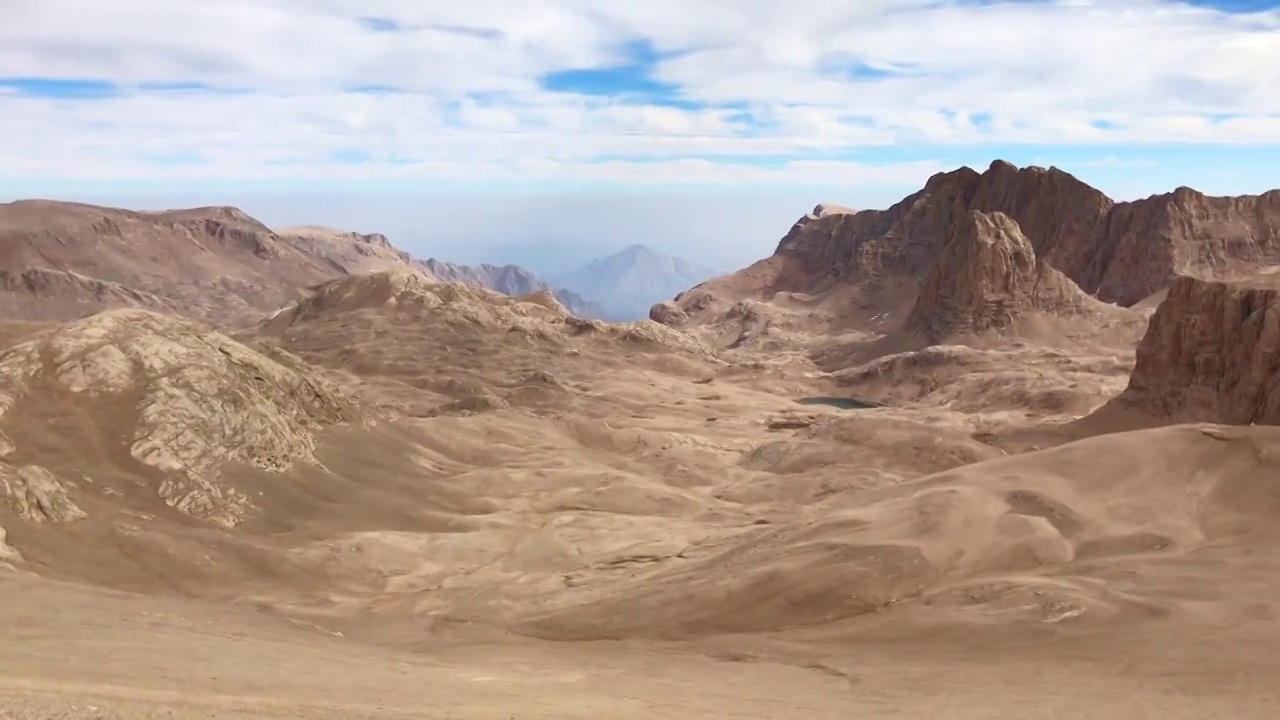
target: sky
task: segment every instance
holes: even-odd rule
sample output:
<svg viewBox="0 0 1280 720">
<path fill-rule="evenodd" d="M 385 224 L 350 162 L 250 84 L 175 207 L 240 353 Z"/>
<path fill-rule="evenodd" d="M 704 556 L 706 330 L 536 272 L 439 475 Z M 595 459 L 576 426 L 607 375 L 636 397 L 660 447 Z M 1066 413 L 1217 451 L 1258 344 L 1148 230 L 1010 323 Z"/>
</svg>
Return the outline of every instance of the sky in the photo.
<svg viewBox="0 0 1280 720">
<path fill-rule="evenodd" d="M 920 187 L 933 172 L 1005 159 L 1020 165 L 1059 166 L 1121 200 L 1188 185 L 1213 194 L 1256 193 L 1280 185 L 1280 2 L 1245 0 L 493 0 L 0 0 L 0 200 L 46 196 L 145 209 L 231 203 L 272 225 L 317 224 L 384 234 L 416 255 L 465 261 L 519 262 L 547 271 L 640 242 L 722 270 L 766 256 L 794 220 L 820 202 L 882 208 Z"/>
</svg>

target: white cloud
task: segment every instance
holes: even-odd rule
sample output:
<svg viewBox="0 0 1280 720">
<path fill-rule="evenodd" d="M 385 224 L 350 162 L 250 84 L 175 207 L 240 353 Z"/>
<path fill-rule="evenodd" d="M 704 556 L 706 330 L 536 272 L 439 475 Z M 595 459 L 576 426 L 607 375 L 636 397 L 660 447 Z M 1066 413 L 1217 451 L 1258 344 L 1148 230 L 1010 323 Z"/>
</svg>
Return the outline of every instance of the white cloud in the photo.
<svg viewBox="0 0 1280 720">
<path fill-rule="evenodd" d="M 746 183 L 913 182 L 938 166 L 894 150 L 922 145 L 1038 144 L 1135 146 L 1162 143 L 1274 144 L 1280 141 L 1280 12 L 1236 16 L 1155 0 L 971 5 L 933 0 L 652 0 L 630 3 L 589 0 L 470 0 L 460 3 L 389 0 L 256 0 L 192 2 L 149 0 L 6 0 L 0 4 L 0 77 L 99 78 L 120 83 L 195 83 L 237 89 L 240 93 L 144 93 L 90 100 L 31 98 L 0 87 L 0 151 L 8 178 L 169 179 L 231 178 L 543 182 Z M 621 62 L 621 45 L 644 40 L 660 51 L 682 51 L 659 61 L 653 75 L 678 87 L 686 103 L 641 105 L 543 92 L 537 79 L 547 72 Z M 837 71 L 861 65 L 905 73 L 870 80 Z M 401 32 L 378 32 L 357 20 L 361 15 L 391 19 Z M 766 166 L 731 165 L 724 156 L 773 158 Z M 353 93 L 358 85 L 403 89 L 393 94 Z M 365 164 L 341 163 L 337 154 L 368 153 Z M 880 151 L 855 163 L 840 157 L 859 151 Z M 749 109 L 756 123 L 745 122 L 739 108 Z M 172 162 L 195 155 L 201 164 Z"/>
</svg>

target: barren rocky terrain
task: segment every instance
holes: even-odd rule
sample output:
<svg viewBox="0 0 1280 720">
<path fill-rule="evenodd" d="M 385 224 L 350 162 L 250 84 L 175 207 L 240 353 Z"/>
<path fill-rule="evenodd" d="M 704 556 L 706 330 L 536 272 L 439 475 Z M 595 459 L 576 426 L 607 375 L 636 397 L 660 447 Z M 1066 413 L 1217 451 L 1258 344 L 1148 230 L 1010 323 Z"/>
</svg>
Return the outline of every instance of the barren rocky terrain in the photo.
<svg viewBox="0 0 1280 720">
<path fill-rule="evenodd" d="M 1135 203 L 1116 203 L 1064 172 L 994 163 L 986 172 L 958 169 L 885 212 L 821 206 L 794 226 L 772 257 L 654 307 L 650 320 L 616 325 L 574 316 L 546 287 L 518 297 L 432 276 L 383 238 L 306 228 L 275 232 L 227 209 L 146 214 L 39 203 L 3 207 L 0 256 L 7 271 L 0 345 L 0 718 L 814 718 L 889 717 L 1272 718 L 1279 704 L 1280 490 L 1280 299 L 1277 195 L 1212 199 L 1186 189 Z"/>
</svg>

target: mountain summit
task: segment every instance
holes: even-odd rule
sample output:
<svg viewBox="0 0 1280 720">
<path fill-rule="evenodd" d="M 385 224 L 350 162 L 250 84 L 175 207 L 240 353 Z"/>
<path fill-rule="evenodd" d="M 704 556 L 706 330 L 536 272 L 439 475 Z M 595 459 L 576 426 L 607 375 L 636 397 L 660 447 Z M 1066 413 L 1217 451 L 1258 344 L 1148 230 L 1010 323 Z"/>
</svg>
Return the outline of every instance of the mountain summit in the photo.
<svg viewBox="0 0 1280 720">
<path fill-rule="evenodd" d="M 551 278 L 552 285 L 570 290 L 594 301 L 604 308 L 609 319 L 632 320 L 647 317 L 648 310 L 654 303 L 669 299 L 686 289 L 718 274 L 713 270 L 699 266 L 682 259 L 661 253 L 645 245 L 633 244 L 613 254 L 593 260 L 580 268 Z"/>
<path fill-rule="evenodd" d="M 1135 201 L 1118 202 L 1059 168 L 1019 167 L 997 159 L 983 172 L 967 167 L 933 175 L 922 188 L 887 209 L 847 213 L 816 210 L 797 221 L 770 257 L 684 293 L 678 305 L 685 311 L 704 312 L 715 304 L 709 298 L 721 298 L 719 313 L 743 298 L 770 300 L 783 293 L 831 299 L 832 312 L 878 322 L 891 315 L 895 323 L 912 304 L 958 227 L 973 223 L 972 212 L 1002 215 L 1017 226 L 1035 260 L 1057 271 L 1084 292 L 1104 302 L 1129 307 L 1162 293 L 1179 275 L 1208 276 L 1223 279 L 1248 273 L 1262 265 L 1280 264 L 1280 190 L 1235 197 L 1211 197 L 1186 187 Z M 971 244 L 953 247 L 957 251 L 977 248 Z"/>
</svg>

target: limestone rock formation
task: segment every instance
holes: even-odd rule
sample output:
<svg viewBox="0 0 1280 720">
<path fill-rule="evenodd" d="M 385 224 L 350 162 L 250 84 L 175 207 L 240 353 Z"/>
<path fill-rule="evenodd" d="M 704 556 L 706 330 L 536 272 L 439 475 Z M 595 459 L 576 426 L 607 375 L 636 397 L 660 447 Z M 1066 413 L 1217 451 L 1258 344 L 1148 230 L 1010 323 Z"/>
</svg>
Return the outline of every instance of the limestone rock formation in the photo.
<svg viewBox="0 0 1280 720">
<path fill-rule="evenodd" d="M 285 242 L 310 255 L 320 258 L 329 263 L 341 274 L 354 274 L 394 269 L 413 268 L 412 260 L 408 253 L 395 248 L 386 236 L 377 233 L 369 234 L 342 231 L 318 226 L 300 226 L 281 229 L 279 233 Z"/>
<path fill-rule="evenodd" d="M 930 177 L 924 188 L 887 209 L 855 212 L 821 212 L 822 208 L 800 219 L 781 241 L 773 255 L 741 271 L 706 282 L 699 288 L 717 295 L 747 294 L 767 300 L 782 292 L 820 293 L 839 285 L 874 286 L 891 278 L 923 281 L 956 225 L 971 211 L 1002 212 L 1018 224 L 1036 256 L 1100 300 L 1130 306 L 1163 289 L 1179 274 L 1229 276 L 1245 273 L 1259 264 L 1280 262 L 1280 190 L 1256 196 L 1209 197 L 1188 188 L 1132 202 L 1118 203 L 1066 172 L 1056 168 L 1019 167 L 997 160 L 982 174 L 967 167 Z"/>
<path fill-rule="evenodd" d="M 458 320 L 485 327 L 518 325 L 531 318 L 553 318 L 562 320 L 568 313 L 549 293 L 535 293 L 523 298 L 514 298 L 480 287 L 462 283 L 439 282 L 408 270 L 396 270 L 340 278 L 319 286 L 311 296 L 296 304 L 278 312 L 263 325 L 268 332 L 278 333 L 295 324 L 346 313 L 385 308 L 393 312 L 412 311 L 428 311 L 438 318 Z"/>
<path fill-rule="evenodd" d="M 740 300 L 728 309 L 724 317 L 726 324 L 736 325 L 737 336 L 726 346 L 730 349 L 744 347 L 758 340 L 769 333 L 771 325 L 771 320 L 761 310 L 758 303 L 748 300 Z"/>
<path fill-rule="evenodd" d="M 848 214 L 852 214 L 858 211 L 841 205 L 829 203 L 823 203 L 816 206 L 809 216 L 815 219 L 826 217 L 831 215 Z"/>
<path fill-rule="evenodd" d="M 672 301 L 665 301 L 656 304 L 651 307 L 649 313 L 649 319 L 655 322 L 674 328 L 678 328 L 690 319 L 688 314 Z"/>
<path fill-rule="evenodd" d="M 93 278 L 71 271 L 63 271 L 37 267 L 18 272 L 0 270 L 0 311 L 6 319 L 38 320 L 55 319 L 72 319 L 89 315 L 103 310 L 132 307 L 144 308 L 161 312 L 180 313 L 184 306 L 175 301 L 130 288 L 118 283 Z"/>
<path fill-rule="evenodd" d="M 1280 424 L 1280 283 L 1273 279 L 1248 282 L 1224 282 L 1182 277 L 1173 284 L 1164 302 L 1158 307 L 1137 350 L 1136 362 L 1126 391 L 1099 411 L 1099 416 L 1131 409 L 1168 422 L 1204 421 L 1231 424 Z"/>
<path fill-rule="evenodd" d="M 109 426 L 98 429 L 126 435 L 131 457 L 159 474 L 157 492 L 168 505 L 188 515 L 232 527 L 253 511 L 248 494 L 222 481 L 223 463 L 236 462 L 275 473 L 310 457 L 321 427 L 361 418 L 359 406 L 318 373 L 284 354 L 269 358 L 198 323 L 140 310 L 116 310 L 99 314 L 49 330 L 0 354 L 0 427 L 9 430 L 8 456 L 25 447 L 15 429 L 37 423 L 24 417 L 48 399 L 66 393 L 77 395 L 77 412 L 92 405 L 113 418 Z M 7 493 L 24 517 L 69 520 L 78 513 L 46 470 L 26 466 L 4 480 Z M 87 437 L 85 453 L 71 462 L 93 462 L 91 449 L 101 441 Z"/>
<path fill-rule="evenodd" d="M 565 306 L 558 298 L 555 293 L 548 288 L 542 288 L 528 294 L 519 296 L 516 298 L 519 302 L 539 305 L 558 315 L 570 315 L 569 311 Z"/>
<path fill-rule="evenodd" d="M 69 522 L 86 517 L 86 513 L 67 497 L 67 487 L 48 470 L 38 465 L 26 465 L 15 469 L 4 463 L 0 463 L 0 490 L 19 517 L 32 522 Z"/>
<path fill-rule="evenodd" d="M 0 569 L 12 569 L 11 562 L 19 562 L 23 560 L 23 556 L 18 550 L 7 544 L 7 531 L 0 525 Z"/>
<path fill-rule="evenodd" d="M 434 282 L 409 272 L 385 272 L 337 279 L 318 288 L 312 296 L 239 335 L 256 346 L 278 346 L 314 365 L 342 372 L 371 405 L 412 417 L 464 416 L 513 408 L 523 412 L 560 413 L 577 401 L 560 391 L 548 396 L 549 383 L 528 381 L 567 366 L 580 369 L 594 361 L 637 363 L 649 356 L 684 354 L 703 360 L 708 350 L 691 336 L 649 321 L 617 325 L 572 316 L 545 290 L 518 299 L 468 284 Z"/>
<path fill-rule="evenodd" d="M 934 343 L 958 335 L 1005 329 L 1021 317 L 1038 312 L 1060 315 L 1078 314 L 1101 303 L 1089 297 L 1061 273 L 1036 258 L 1031 244 L 1014 221 L 1004 214 L 971 211 L 958 221 L 923 284 L 915 304 L 905 322 L 905 328 Z"/>
</svg>

